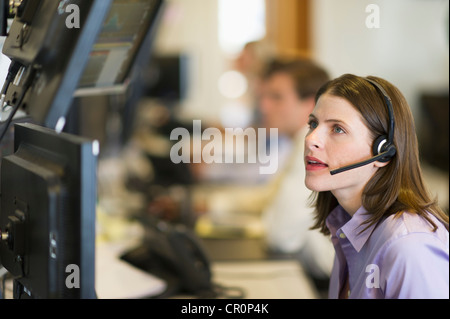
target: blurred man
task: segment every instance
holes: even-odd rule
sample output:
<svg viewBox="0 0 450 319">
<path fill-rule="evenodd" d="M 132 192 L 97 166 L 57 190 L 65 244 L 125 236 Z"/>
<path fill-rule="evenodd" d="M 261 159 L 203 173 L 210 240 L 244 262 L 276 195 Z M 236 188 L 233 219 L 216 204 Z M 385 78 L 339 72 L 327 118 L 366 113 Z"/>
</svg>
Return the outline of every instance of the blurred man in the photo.
<svg viewBox="0 0 450 319">
<path fill-rule="evenodd" d="M 268 68 L 263 78 L 262 91 L 259 104 L 263 123 L 266 128 L 278 128 L 279 140 L 279 153 L 281 157 L 279 171 L 270 184 L 272 188 L 269 204 L 264 208 L 262 216 L 265 228 L 265 239 L 270 249 L 282 253 L 295 254 L 299 259 L 308 273 L 315 279 L 317 283 L 322 281 L 325 289 L 327 280 L 332 267 L 334 253 L 331 241 L 315 231 L 309 230 L 313 223 L 313 211 L 308 204 L 311 192 L 307 189 L 304 183 L 305 169 L 303 159 L 304 141 L 308 128 L 308 118 L 315 105 L 314 97 L 318 89 L 329 79 L 326 71 L 310 60 L 304 59 L 298 59 L 289 62 L 275 61 Z"/>
<path fill-rule="evenodd" d="M 256 217 L 263 229 L 256 228 L 262 236 L 271 252 L 278 254 L 285 254 L 298 259 L 319 288 L 327 289 L 334 256 L 334 249 L 330 240 L 318 232 L 309 229 L 313 224 L 313 210 L 308 204 L 311 191 L 304 185 L 305 171 L 303 159 L 304 140 L 308 129 L 308 118 L 314 107 L 315 92 L 329 79 L 327 73 L 312 61 L 307 59 L 297 59 L 289 62 L 274 61 L 267 66 L 260 83 L 258 101 L 258 110 L 261 117 L 260 124 L 267 132 L 274 128 L 278 130 L 276 136 L 269 136 L 267 143 L 277 143 L 277 152 L 269 155 L 276 157 L 278 170 L 273 174 L 263 175 L 256 168 L 264 164 L 259 163 L 243 166 L 249 172 L 244 178 L 252 174 L 259 174 L 259 180 L 257 184 L 243 185 L 226 183 L 223 187 L 210 187 L 210 185 L 197 189 L 198 200 L 193 201 L 202 204 L 202 198 L 206 198 L 204 210 L 208 212 L 197 224 L 197 230 L 202 235 L 209 236 L 215 229 L 204 220 L 221 225 L 239 224 L 243 219 L 252 224 L 250 217 Z M 238 169 L 228 165 L 226 172 Z M 251 227 L 252 233 L 256 229 Z"/>
</svg>

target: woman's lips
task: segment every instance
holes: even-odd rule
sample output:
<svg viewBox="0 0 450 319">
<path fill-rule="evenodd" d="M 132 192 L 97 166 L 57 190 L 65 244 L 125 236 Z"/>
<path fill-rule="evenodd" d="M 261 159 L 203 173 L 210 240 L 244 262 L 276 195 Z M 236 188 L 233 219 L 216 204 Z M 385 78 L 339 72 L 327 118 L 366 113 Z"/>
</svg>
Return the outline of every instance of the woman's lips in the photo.
<svg viewBox="0 0 450 319">
<path fill-rule="evenodd" d="M 314 157 L 308 156 L 305 157 L 306 163 L 306 170 L 311 171 L 321 170 L 327 168 L 328 166 L 327 164 L 318 159 Z"/>
</svg>

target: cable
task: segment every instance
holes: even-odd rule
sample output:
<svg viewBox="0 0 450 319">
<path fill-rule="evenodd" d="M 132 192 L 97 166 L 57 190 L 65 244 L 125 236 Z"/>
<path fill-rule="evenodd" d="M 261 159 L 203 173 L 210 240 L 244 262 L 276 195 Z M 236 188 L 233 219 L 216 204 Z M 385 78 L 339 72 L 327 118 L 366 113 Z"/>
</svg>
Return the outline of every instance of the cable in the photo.
<svg viewBox="0 0 450 319">
<path fill-rule="evenodd" d="M 0 94 L 0 114 L 3 112 L 4 108 L 4 104 L 7 92 L 10 85 L 14 80 L 18 73 L 20 69 L 23 65 L 19 62 L 13 60 L 10 65 L 8 71 L 2 90 Z"/>
<path fill-rule="evenodd" d="M 23 91 L 18 101 L 11 112 L 7 120 L 4 122 L 2 132 L 1 130 L 0 137 L 0 144 L 8 129 L 10 124 L 11 124 L 12 120 L 19 108 L 22 103 L 27 92 L 29 87 L 29 85 L 26 87 L 24 87 Z"/>
<path fill-rule="evenodd" d="M 21 98 L 14 108 L 11 112 L 8 118 L 3 125 L 5 125 L 4 126 L 0 135 L 0 144 L 2 140 L 7 131 L 9 126 L 11 123 L 14 116 L 18 110 L 19 107 L 22 101 L 25 94 L 23 94 L 22 94 Z M 25 91 L 23 92 L 25 93 Z"/>
<path fill-rule="evenodd" d="M 11 82 L 13 82 L 13 81 L 21 67 L 23 66 L 20 62 L 16 61 L 13 60 L 10 65 L 7 76 L 6 77 L 4 85 L 1 92 L 2 95 L 6 95 L 8 88 Z M 2 107 L 4 106 L 2 105 L 1 105 Z"/>
</svg>

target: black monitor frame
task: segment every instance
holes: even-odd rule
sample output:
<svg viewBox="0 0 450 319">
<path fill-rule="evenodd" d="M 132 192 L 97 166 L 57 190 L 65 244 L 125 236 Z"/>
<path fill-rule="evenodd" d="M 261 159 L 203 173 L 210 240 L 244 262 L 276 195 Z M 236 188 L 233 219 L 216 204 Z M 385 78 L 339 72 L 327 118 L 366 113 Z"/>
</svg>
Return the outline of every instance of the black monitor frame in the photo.
<svg viewBox="0 0 450 319">
<path fill-rule="evenodd" d="M 156 54 L 151 57 L 146 77 L 146 90 L 145 94 L 149 97 L 156 98 L 168 103 L 178 102 L 186 98 L 189 68 L 189 59 L 187 55 L 183 54 Z"/>
<path fill-rule="evenodd" d="M 53 130 L 29 123 L 15 125 L 14 154 L 3 158 L 1 165 L 1 195 L 0 228 L 4 237 L 0 244 L 0 262 L 15 279 L 15 289 L 14 298 L 77 298 L 87 299 L 96 298 L 95 289 L 95 223 L 97 151 L 95 143 L 90 140 L 64 133 L 58 134 Z"/>
<path fill-rule="evenodd" d="M 103 146 L 106 128 L 105 123 L 112 114 L 119 115 L 122 122 L 122 131 L 118 139 L 108 138 L 108 143 L 114 141 L 121 144 L 126 143 L 132 133 L 138 102 L 145 94 L 143 76 L 149 72 L 147 67 L 153 54 L 152 47 L 165 4 L 164 0 L 114 0 L 111 9 L 106 17 L 105 22 L 93 47 L 90 58 L 80 79 L 67 119 L 67 124 L 63 131 L 101 140 Z M 112 76 L 101 79 L 103 70 L 108 70 L 107 66 L 112 60 L 114 65 L 120 66 L 120 69 L 113 67 Z M 90 124 L 92 118 L 99 114 L 99 111 L 105 112 L 104 116 L 105 120 L 101 122 L 94 128 Z M 109 21 L 120 20 L 123 30 L 111 32 Z M 121 51 L 127 54 L 122 58 L 112 59 L 108 62 L 107 55 L 120 55 Z M 131 7 L 122 9 L 121 6 L 130 4 L 132 3 Z M 136 30 L 136 36 L 130 37 L 132 30 Z M 130 15 L 136 18 L 130 20 Z M 93 103 L 97 107 L 92 107 Z"/>
<path fill-rule="evenodd" d="M 17 15 L 14 19 L 3 47 L 3 54 L 22 65 L 15 80 L 9 85 L 5 100 L 8 105 L 14 106 L 20 102 L 19 98 L 24 94 L 23 99 L 17 108 L 32 117 L 36 123 L 54 129 L 60 130 L 64 126 L 66 114 L 71 104 L 73 95 L 88 59 L 92 47 L 101 29 L 103 21 L 111 5 L 112 0 L 73 0 L 69 1 L 41 0 L 28 0 L 21 15 Z M 65 9 L 70 4 L 78 5 L 80 28 L 68 28 L 66 22 L 70 17 L 70 11 Z M 64 2 L 65 6 L 59 6 Z"/>
<path fill-rule="evenodd" d="M 161 15 L 163 11 L 164 0 L 144 0 L 134 1 L 135 10 L 139 9 L 138 5 L 148 6 L 145 12 L 139 12 L 140 16 L 135 17 L 142 20 L 138 23 L 130 20 L 123 23 L 128 30 L 118 33 L 109 31 L 110 26 L 107 22 L 115 20 L 115 11 L 119 11 L 121 5 L 129 5 L 129 0 L 113 0 L 111 7 L 104 24 L 93 47 L 90 58 L 82 75 L 78 87 L 74 93 L 74 97 L 122 94 L 126 92 L 131 82 L 137 75 L 148 63 L 152 44 Z M 106 79 L 106 83 L 101 82 L 97 83 L 87 78 L 95 67 L 90 67 L 95 64 L 96 55 L 102 56 L 102 51 L 110 52 L 114 54 L 120 51 L 126 52 L 125 57 L 116 59 L 112 59 L 113 64 L 116 62 L 120 68 L 117 73 L 113 73 L 111 79 Z M 131 38 L 129 32 L 134 29 L 138 32 Z M 104 65 L 102 70 L 107 69 L 107 65 Z M 117 45 L 117 50 L 112 46 Z M 123 48 L 129 46 L 128 50 Z"/>
</svg>

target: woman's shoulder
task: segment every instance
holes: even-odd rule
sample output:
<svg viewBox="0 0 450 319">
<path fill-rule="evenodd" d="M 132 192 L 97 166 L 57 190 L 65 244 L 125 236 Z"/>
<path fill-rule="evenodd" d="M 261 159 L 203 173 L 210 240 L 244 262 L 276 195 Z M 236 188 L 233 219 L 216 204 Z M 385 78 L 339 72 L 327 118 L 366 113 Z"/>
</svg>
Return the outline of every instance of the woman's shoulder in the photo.
<svg viewBox="0 0 450 319">
<path fill-rule="evenodd" d="M 438 226 L 436 230 L 427 220 L 420 215 L 406 212 L 398 216 L 391 216 L 384 221 L 385 227 L 383 231 L 386 238 L 380 240 L 385 240 L 378 252 L 378 264 L 384 284 L 385 298 L 416 298 L 448 298 L 449 260 L 449 238 L 447 229 L 432 215 L 427 216 Z"/>
<path fill-rule="evenodd" d="M 415 240 L 436 242 L 437 244 L 442 245 L 448 250 L 449 244 L 449 233 L 443 224 L 432 214 L 427 214 L 427 218 L 432 221 L 438 227 L 435 230 L 434 227 L 425 217 L 415 213 L 404 211 L 403 213 L 388 216 L 380 225 L 378 235 L 380 237 L 386 242 L 391 242 L 402 239 L 400 242 L 406 242 L 411 241 L 412 242 Z"/>
</svg>

